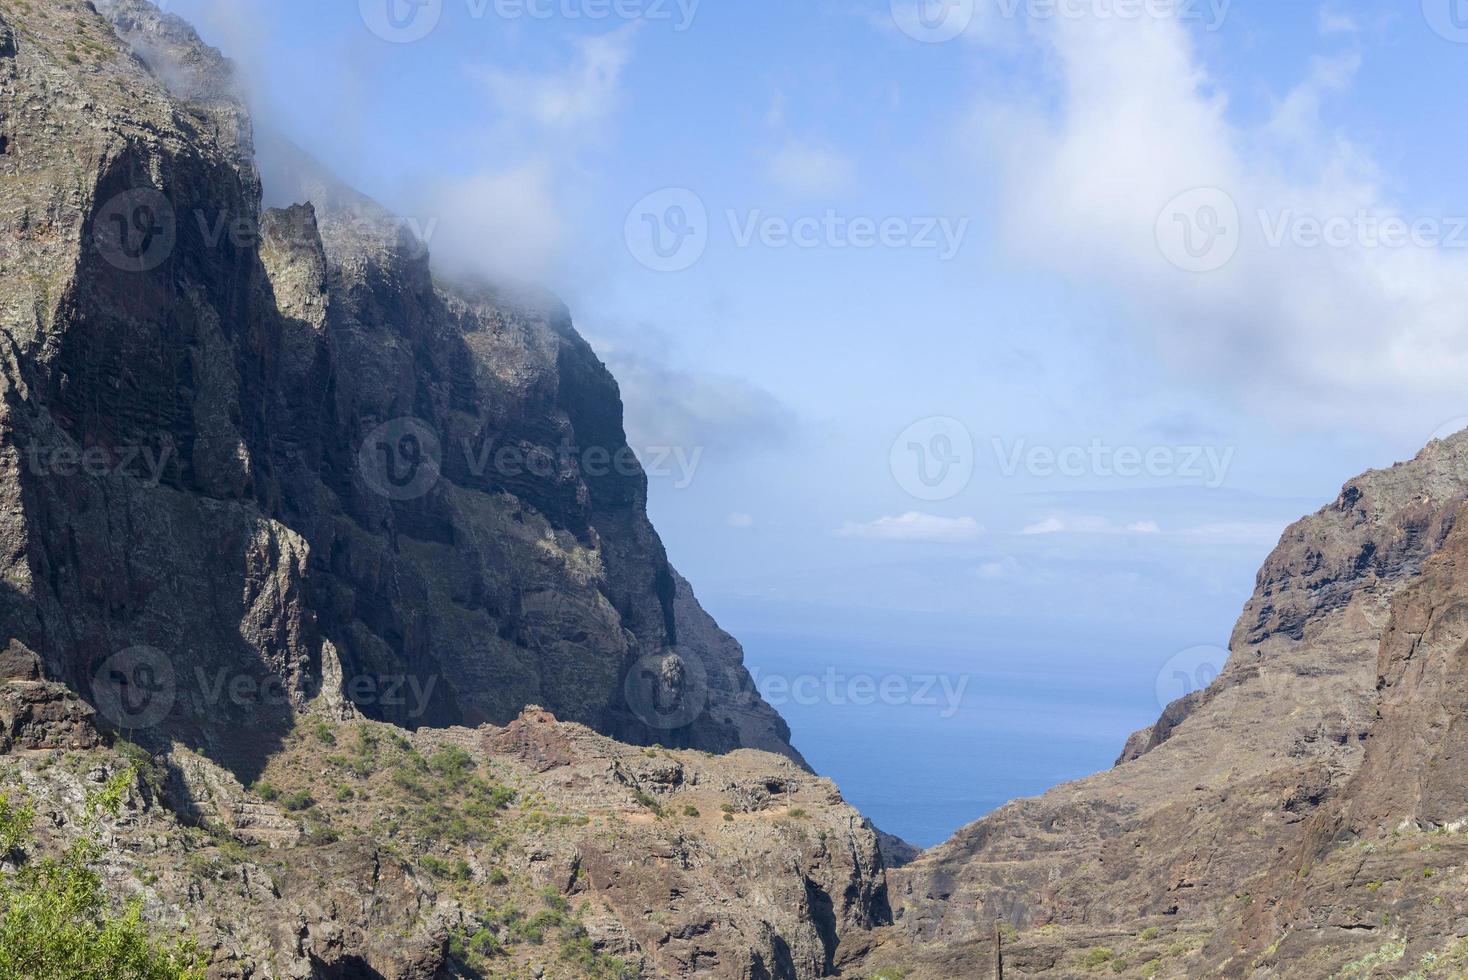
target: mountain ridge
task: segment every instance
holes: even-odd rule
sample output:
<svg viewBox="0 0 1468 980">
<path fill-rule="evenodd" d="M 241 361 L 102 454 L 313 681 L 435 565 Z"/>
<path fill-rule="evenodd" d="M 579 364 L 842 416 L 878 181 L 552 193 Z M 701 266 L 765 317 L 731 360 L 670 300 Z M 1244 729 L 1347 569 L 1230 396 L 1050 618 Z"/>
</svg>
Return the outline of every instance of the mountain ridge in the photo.
<svg viewBox="0 0 1468 980">
<path fill-rule="evenodd" d="M 39 653 L 50 674 L 91 695 L 99 676 L 170 663 L 175 683 L 220 670 L 283 693 L 271 705 L 222 703 L 201 684 L 184 684 L 141 736 L 182 737 L 248 776 L 330 673 L 363 684 L 362 712 L 404 725 L 507 722 L 530 702 L 631 741 L 726 750 L 749 744 L 798 758 L 783 720 L 758 697 L 737 645 L 704 616 L 646 518 L 646 478 L 626 442 L 618 387 L 559 303 L 451 286 L 433 275 L 423 243 L 369 199 L 313 179 L 321 202 L 263 211 L 249 113 L 234 95 L 227 63 L 180 20 L 138 0 L 111 0 L 98 8 L 72 3 L 15 14 L 6 118 L 28 124 L 10 140 L 7 218 L 27 247 L 9 252 L 10 311 L 32 313 L 32 322 L 6 324 L 16 346 L 6 385 L 15 453 L 50 460 L 88 453 L 165 461 L 155 481 L 109 466 L 100 475 L 18 467 L 8 494 L 16 520 L 9 549 L 18 602 L 0 603 L 0 627 Z M 427 695 L 413 718 L 375 692 L 411 683 Z M 219 583 L 209 603 L 196 603 L 185 583 Z M 46 267 L 44 288 L 20 266 L 37 256 Z M 102 45 L 111 24 L 127 50 L 113 55 Z M 92 47 L 70 64 L 77 36 Z M 681 614 L 697 647 L 680 643 Z"/>
<path fill-rule="evenodd" d="M 646 520 L 646 477 L 629 463 L 618 386 L 557 300 L 437 279 L 423 243 L 386 210 L 300 162 L 282 208 L 264 208 L 252 126 L 222 58 L 181 21 L 140 0 L 59 0 L 0 12 L 0 542 L 0 783 L 36 804 L 38 854 L 78 841 L 96 786 L 119 786 L 120 808 L 103 822 L 101 864 L 116 894 L 137 896 L 158 928 L 200 936 L 213 977 L 485 977 L 973 978 L 990 972 L 1000 942 L 1009 975 L 1183 977 L 1461 976 L 1468 967 L 1468 789 L 1462 778 L 1468 607 L 1468 433 L 1430 444 L 1414 460 L 1350 480 L 1335 501 L 1287 529 L 1261 569 L 1220 677 L 1130 738 L 1116 768 L 1004 807 L 923 854 L 901 853 L 802 760 L 781 717 L 754 690 L 737 643 L 704 612 Z"/>
</svg>

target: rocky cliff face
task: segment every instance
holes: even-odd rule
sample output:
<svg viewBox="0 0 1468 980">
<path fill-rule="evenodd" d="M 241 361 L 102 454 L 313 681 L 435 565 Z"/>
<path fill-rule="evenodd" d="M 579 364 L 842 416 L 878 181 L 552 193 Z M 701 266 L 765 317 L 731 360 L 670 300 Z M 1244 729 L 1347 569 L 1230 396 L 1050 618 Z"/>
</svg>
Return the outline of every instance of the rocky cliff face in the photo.
<svg viewBox="0 0 1468 980">
<path fill-rule="evenodd" d="M 973 978 L 990 972 L 998 936 L 1010 976 L 1456 977 L 1468 975 L 1468 682 L 1468 434 L 1429 446 L 1416 460 L 1353 480 L 1334 503 L 1285 532 L 1239 622 L 1223 676 L 1132 737 L 1114 770 L 1006 807 L 896 871 L 885 870 L 880 835 L 798 759 L 780 718 L 753 693 L 738 645 L 701 609 L 645 519 L 646 482 L 625 444 L 617 386 L 553 300 L 436 280 L 423 246 L 390 215 L 300 158 L 275 180 L 290 205 L 263 209 L 249 117 L 232 92 L 228 65 L 181 23 L 140 0 L 55 0 L 0 8 L 0 784 L 36 803 L 41 846 L 59 849 L 80 833 L 88 793 L 121 777 L 127 801 L 103 829 L 108 888 L 144 898 L 150 921 L 200 938 L 214 977 L 464 977 Z"/>
<path fill-rule="evenodd" d="M 49 850 L 62 850 L 87 829 L 86 799 L 102 785 L 122 779 L 124 806 L 100 828 L 105 875 L 114 893 L 142 899 L 151 923 L 195 938 L 208 956 L 210 978 L 323 978 L 548 977 L 556 980 L 706 976 L 718 980 L 802 980 L 835 975 L 839 964 L 860 953 L 872 930 L 891 921 L 876 833 L 830 784 L 780 756 L 744 750 L 726 756 L 626 746 L 532 708 L 503 728 L 404 730 L 367 720 L 337 721 L 320 712 L 284 738 L 258 783 L 248 790 L 230 772 L 186 748 L 152 758 L 135 746 L 101 747 L 83 706 L 56 690 L 53 704 L 80 712 L 60 728 L 42 717 L 16 727 L 22 747 L 0 757 L 0 775 L 11 801 L 36 805 L 36 830 Z"/>
<path fill-rule="evenodd" d="M 138 0 L 56 0 L 0 10 L 0 397 L 0 634 L 39 656 L 46 678 L 69 685 L 98 707 L 103 721 L 152 746 L 182 742 L 252 781 L 307 706 L 319 701 L 411 728 L 508 722 L 529 702 L 627 741 L 724 751 L 755 746 L 797 758 L 782 720 L 752 690 L 738 646 L 711 622 L 671 566 L 645 514 L 646 478 L 625 442 L 617 386 L 556 302 L 436 281 L 423 245 L 373 203 L 302 167 L 299 205 L 263 210 L 249 115 L 232 94 L 228 65 L 179 21 Z"/>
<path fill-rule="evenodd" d="M 1010 973 L 1076 976 L 1101 967 L 1126 976 L 1331 976 L 1364 959 L 1356 977 L 1403 958 L 1397 943 L 1434 963 L 1452 963 L 1455 938 L 1468 934 L 1455 856 L 1424 860 L 1400 834 L 1440 831 L 1439 846 L 1456 854 L 1465 816 L 1458 733 L 1464 714 L 1461 658 L 1468 635 L 1461 603 L 1462 508 L 1468 495 L 1468 434 L 1431 445 L 1414 461 L 1353 480 L 1332 505 L 1290 528 L 1259 574 L 1257 589 L 1234 631 L 1228 666 L 1213 686 L 1168 708 L 1156 726 L 1133 736 L 1116 769 L 1004 808 L 892 875 L 897 937 L 882 954 L 932 977 L 967 977 L 988 966 L 995 920 L 1008 929 Z M 1368 847 L 1378 868 L 1363 879 L 1360 860 Z"/>
</svg>

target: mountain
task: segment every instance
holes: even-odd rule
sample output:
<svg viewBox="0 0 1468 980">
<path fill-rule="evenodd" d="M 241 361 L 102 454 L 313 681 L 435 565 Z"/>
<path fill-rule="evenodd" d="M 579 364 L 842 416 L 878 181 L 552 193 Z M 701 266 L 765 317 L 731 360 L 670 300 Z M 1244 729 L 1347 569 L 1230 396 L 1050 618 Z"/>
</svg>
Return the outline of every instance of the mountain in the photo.
<svg viewBox="0 0 1468 980">
<path fill-rule="evenodd" d="M 7 6 L 0 45 L 0 213 L 9 232 L 0 255 L 0 314 L 7 343 L 0 364 L 0 492 L 6 520 L 0 527 L 0 632 L 39 655 L 47 676 L 85 694 L 113 724 L 153 748 L 179 741 L 253 780 L 301 714 L 322 700 L 410 728 L 509 722 L 529 703 L 627 742 L 725 751 L 756 746 L 799 760 L 784 722 L 755 692 L 738 645 L 711 621 L 670 563 L 646 515 L 646 479 L 625 439 L 618 386 L 555 300 L 435 279 L 426 247 L 384 209 L 302 166 L 293 207 L 263 210 L 251 123 L 226 62 L 182 22 L 139 0 Z"/>
<path fill-rule="evenodd" d="M 0 823 L 19 830 L 0 868 L 43 867 L 44 855 L 92 853 L 112 897 L 136 899 L 152 928 L 197 940 L 213 977 L 661 976 L 812 977 L 830 975 L 844 938 L 890 922 L 880 837 L 790 746 L 788 726 L 756 693 L 738 644 L 715 624 L 671 565 L 646 515 L 647 481 L 625 438 L 617 384 L 551 297 L 435 278 L 425 246 L 397 219 L 298 155 L 276 186 L 292 203 L 264 209 L 251 122 L 226 61 L 181 21 L 140 0 L 49 0 L 0 10 L 0 453 Z"/>
<path fill-rule="evenodd" d="M 702 977 L 733 980 L 923 980 L 1007 976 L 1458 977 L 1468 974 L 1468 523 L 1468 433 L 1430 445 L 1414 460 L 1352 480 L 1333 503 L 1285 531 L 1233 633 L 1227 669 L 1128 740 L 1114 769 L 1000 809 L 922 855 L 877 831 L 798 756 L 783 720 L 754 692 L 739 646 L 704 612 L 646 519 L 646 479 L 627 446 L 617 385 L 556 300 L 527 291 L 436 278 L 426 246 L 393 216 L 290 147 L 272 147 L 267 209 L 252 126 L 227 62 L 181 21 L 140 0 L 17 0 L 0 14 L 0 728 L 0 888 L 59 855 L 81 855 L 113 901 L 133 900 L 150 931 L 197 941 L 211 978 Z"/>
<path fill-rule="evenodd" d="M 1379 966 L 1419 976 L 1461 976 L 1467 960 L 1468 801 L 1463 782 L 1464 666 L 1468 628 L 1460 562 L 1468 529 L 1460 518 L 1468 495 L 1468 433 L 1428 446 L 1414 461 L 1352 480 L 1333 504 L 1289 528 L 1259 574 L 1256 589 L 1232 635 L 1229 664 L 1212 686 L 1169 707 L 1154 726 L 1132 737 L 1115 769 L 994 812 L 891 876 L 897 935 L 884 954 L 918 967 L 915 977 L 970 977 L 989 967 L 996 921 L 1003 925 L 1009 975 L 1082 975 L 1098 968 L 1128 976 L 1366 977 Z"/>
</svg>

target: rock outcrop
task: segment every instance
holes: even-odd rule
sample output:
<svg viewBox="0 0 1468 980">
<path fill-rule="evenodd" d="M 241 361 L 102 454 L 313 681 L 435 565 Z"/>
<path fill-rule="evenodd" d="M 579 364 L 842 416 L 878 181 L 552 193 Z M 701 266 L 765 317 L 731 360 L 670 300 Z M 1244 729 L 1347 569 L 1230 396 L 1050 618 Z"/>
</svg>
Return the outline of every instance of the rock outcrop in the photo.
<svg viewBox="0 0 1468 980">
<path fill-rule="evenodd" d="M 85 830 L 89 793 L 122 774 L 126 804 L 102 828 L 107 877 L 119 893 L 141 898 L 154 924 L 187 932 L 205 950 L 212 978 L 361 977 L 415 980 L 452 976 L 583 978 L 680 977 L 815 980 L 861 952 L 874 929 L 892 923 L 876 832 L 829 783 L 780 756 L 746 750 L 727 755 L 626 746 L 533 707 L 503 728 L 403 731 L 371 720 L 333 721 L 318 715 L 287 736 L 254 788 L 244 788 L 227 771 L 185 748 L 154 757 L 106 749 L 13 752 L 0 758 L 0 775 L 13 799 L 35 803 L 49 847 L 62 849 Z"/>
<path fill-rule="evenodd" d="M 1353 480 L 1331 506 L 1289 528 L 1259 574 L 1257 589 L 1234 631 L 1228 665 L 1213 685 L 1168 708 L 1156 725 L 1132 737 L 1116 769 L 999 810 L 892 875 L 898 938 L 887 954 L 931 977 L 971 976 L 988 959 L 995 920 L 1016 931 L 1008 952 L 1011 973 L 1084 972 L 1086 961 L 1149 976 L 1233 975 L 1325 976 L 1395 939 L 1379 920 L 1308 934 L 1311 883 L 1331 880 L 1318 869 L 1337 846 L 1400 828 L 1464 827 L 1456 737 L 1465 706 L 1458 690 L 1465 629 L 1458 577 L 1462 509 L 1468 496 L 1467 434 L 1432 444 L 1416 460 Z M 1299 935 L 1298 960 L 1282 961 L 1277 945 L 1285 935 Z M 1337 879 L 1315 898 L 1338 909 L 1345 887 Z M 1440 928 L 1430 936 L 1434 950 L 1449 944 Z"/>
<path fill-rule="evenodd" d="M 295 206 L 263 210 L 249 114 L 234 96 L 228 64 L 179 20 L 139 0 L 61 0 L 0 10 L 0 333 L 0 632 L 39 654 L 47 680 L 68 685 L 100 709 L 100 722 L 153 747 L 182 742 L 252 781 L 307 706 L 323 698 L 350 712 L 412 728 L 509 722 L 529 702 L 627 741 L 710 749 L 765 748 L 798 760 L 783 722 L 754 692 L 737 645 L 710 620 L 672 567 L 645 513 L 646 479 L 624 438 L 618 387 L 557 302 L 435 280 L 424 245 L 372 202 L 302 167 Z"/>
<path fill-rule="evenodd" d="M 252 128 L 225 61 L 180 21 L 139 0 L 54 0 L 0 9 L 0 759 L 0 783 L 36 806 L 38 848 L 65 848 L 94 820 L 88 797 L 121 778 L 127 799 L 99 831 L 109 891 L 142 898 L 150 923 L 198 937 L 216 978 L 469 976 L 963 979 L 989 974 L 999 942 L 1009 976 L 1458 977 L 1468 973 L 1468 526 L 1468 434 L 1430 445 L 1416 460 L 1353 480 L 1333 504 L 1289 529 L 1261 571 L 1221 676 L 1129 739 L 1114 770 L 1005 807 L 923 855 L 879 834 L 801 761 L 780 718 L 753 690 L 739 647 L 702 609 L 646 519 L 646 479 L 626 443 L 617 385 L 553 299 L 435 278 L 425 246 L 391 215 L 299 155 L 277 154 L 280 208 L 264 208 Z"/>
</svg>

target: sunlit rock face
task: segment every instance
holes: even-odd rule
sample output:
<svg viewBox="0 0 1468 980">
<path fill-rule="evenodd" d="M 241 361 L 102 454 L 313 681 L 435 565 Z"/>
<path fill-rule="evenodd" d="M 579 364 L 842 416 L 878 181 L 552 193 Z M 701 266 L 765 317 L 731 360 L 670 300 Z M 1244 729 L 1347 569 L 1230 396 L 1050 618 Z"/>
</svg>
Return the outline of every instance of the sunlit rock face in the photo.
<svg viewBox="0 0 1468 980">
<path fill-rule="evenodd" d="M 309 164 L 287 159 L 274 192 L 296 205 L 264 210 L 250 117 L 234 94 L 229 65 L 181 22 L 138 0 L 66 1 L 5 10 L 0 60 L 0 221 L 0 315 L 8 342 L 0 359 L 3 522 L 0 526 L 0 631 L 39 654 L 47 677 L 68 684 L 101 710 L 100 721 L 147 743 L 184 742 L 247 776 L 262 766 L 296 716 L 319 697 L 406 727 L 507 722 L 530 702 L 627 741 L 723 751 L 757 746 L 795 757 L 784 722 L 754 692 L 738 646 L 708 618 L 674 570 L 646 516 L 646 478 L 626 442 L 617 385 L 555 300 L 436 280 L 425 245 L 395 218 Z M 675 692 L 659 674 L 675 658 L 685 673 Z"/>
</svg>

